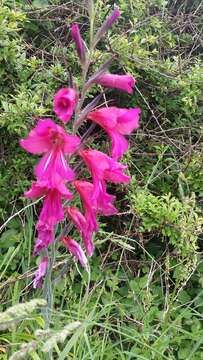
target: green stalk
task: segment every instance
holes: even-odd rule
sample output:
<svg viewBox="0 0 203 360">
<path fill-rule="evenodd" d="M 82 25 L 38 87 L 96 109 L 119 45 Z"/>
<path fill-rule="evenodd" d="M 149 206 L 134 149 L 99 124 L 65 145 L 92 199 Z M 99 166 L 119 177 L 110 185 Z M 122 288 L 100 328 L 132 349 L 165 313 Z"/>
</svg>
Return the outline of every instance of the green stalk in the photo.
<svg viewBox="0 0 203 360">
<path fill-rule="evenodd" d="M 87 76 L 90 64 L 91 64 L 92 54 L 94 50 L 94 21 L 95 15 L 94 4 L 93 0 L 89 0 L 88 3 L 89 20 L 90 24 L 90 28 L 89 49 L 89 53 L 85 63 L 82 69 L 82 87 L 80 95 L 80 100 L 79 100 L 75 110 L 75 121 L 78 117 L 80 113 L 86 96 L 86 92 L 88 91 L 85 86 L 86 84 Z M 80 127 L 81 123 L 76 123 L 76 121 L 75 122 L 73 126 L 73 134 L 76 134 L 79 127 Z"/>
<path fill-rule="evenodd" d="M 43 292 L 43 297 L 46 301 L 47 303 L 46 307 L 42 309 L 42 314 L 44 319 L 45 325 L 45 329 L 49 329 L 51 322 L 51 317 L 53 308 L 54 300 L 54 296 L 52 282 L 52 273 L 53 267 L 55 260 L 55 242 L 53 242 L 50 247 L 51 250 L 49 258 L 49 262 L 48 267 L 44 281 Z M 52 351 L 50 351 L 47 355 L 46 359 L 48 360 L 52 360 L 53 359 L 52 355 Z M 45 250 L 46 254 L 44 255 L 48 256 L 48 250 Z"/>
</svg>

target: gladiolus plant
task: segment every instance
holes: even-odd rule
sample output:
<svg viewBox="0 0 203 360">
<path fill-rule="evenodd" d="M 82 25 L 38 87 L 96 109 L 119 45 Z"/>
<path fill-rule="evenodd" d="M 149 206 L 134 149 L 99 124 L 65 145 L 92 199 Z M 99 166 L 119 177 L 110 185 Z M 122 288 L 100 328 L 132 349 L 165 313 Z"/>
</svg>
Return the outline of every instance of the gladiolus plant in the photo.
<svg viewBox="0 0 203 360">
<path fill-rule="evenodd" d="M 133 96 L 135 80 L 131 74 L 115 74 L 109 73 L 110 60 L 98 68 L 94 74 L 89 74 L 93 56 L 98 43 L 119 18 L 120 14 L 119 9 L 115 9 L 105 20 L 100 29 L 91 34 L 89 46 L 82 37 L 78 23 L 71 24 L 70 31 L 82 70 L 82 85 L 81 89 L 65 84 L 63 88 L 57 90 L 53 98 L 53 111 L 55 115 L 55 121 L 49 118 L 39 119 L 26 138 L 20 140 L 21 147 L 29 153 L 42 156 L 34 169 L 35 179 L 31 185 L 31 189 L 25 192 L 25 197 L 32 199 L 42 198 L 42 205 L 36 225 L 36 231 L 37 235 L 34 247 L 33 254 L 41 257 L 33 283 L 34 287 L 41 287 L 49 267 L 50 257 L 48 247 L 58 240 L 87 271 L 89 269 L 88 258 L 93 255 L 95 248 L 92 236 L 99 231 L 98 215 L 109 216 L 116 215 L 118 211 L 114 204 L 116 196 L 108 193 L 108 183 L 125 184 L 130 183 L 130 176 L 126 174 L 127 166 L 119 162 L 129 146 L 126 136 L 130 134 L 139 127 L 139 119 L 141 110 L 137 108 L 126 109 L 115 106 L 100 107 L 99 102 L 102 96 L 98 95 L 87 104 L 87 94 L 91 92 L 91 87 L 100 85 L 105 88 L 113 88 Z M 104 134 L 111 143 L 111 148 L 108 154 L 98 150 L 88 147 L 87 137 L 93 128 L 91 123 L 97 124 L 104 130 Z M 78 177 L 77 169 L 72 169 L 69 161 L 76 155 L 89 174 L 88 179 Z M 57 234 L 57 225 L 65 221 L 73 225 L 81 239 L 81 245 L 69 235 L 70 226 L 65 225 L 61 233 Z M 91 125 L 86 133 L 81 135 L 82 131 L 81 126 L 84 122 Z M 81 209 L 75 207 L 74 201 L 75 195 L 80 197 Z M 65 129 L 68 123 L 69 132 Z M 86 106 L 83 106 L 85 100 Z"/>
</svg>

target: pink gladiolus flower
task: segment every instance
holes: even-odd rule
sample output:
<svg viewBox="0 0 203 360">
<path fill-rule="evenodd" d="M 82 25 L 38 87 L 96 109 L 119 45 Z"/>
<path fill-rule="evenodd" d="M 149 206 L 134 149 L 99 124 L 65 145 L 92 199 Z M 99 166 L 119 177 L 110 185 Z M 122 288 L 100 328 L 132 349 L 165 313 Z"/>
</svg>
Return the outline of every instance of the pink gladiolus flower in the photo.
<svg viewBox="0 0 203 360">
<path fill-rule="evenodd" d="M 62 196 L 59 192 L 54 189 L 49 191 L 45 197 L 42 209 L 40 213 L 38 222 L 36 226 L 38 233 L 37 241 L 36 241 L 34 249 L 34 255 L 38 254 L 43 248 L 47 248 L 54 240 L 54 229 L 55 225 L 64 219 L 64 211 L 62 205 Z"/>
<path fill-rule="evenodd" d="M 89 218 L 88 217 L 86 212 L 91 213 L 91 211 L 107 216 L 113 215 L 117 213 L 117 210 L 113 205 L 114 200 L 115 202 L 116 196 L 108 194 L 106 191 L 106 187 L 105 184 L 102 184 L 99 189 L 100 190 L 97 199 L 93 199 L 94 187 L 95 186 L 91 183 L 83 180 L 74 180 L 73 184 L 80 195 L 85 211 L 85 217 Z M 96 231 L 98 230 L 97 226 L 95 230 Z"/>
<path fill-rule="evenodd" d="M 37 125 L 29 134 L 27 138 L 20 141 L 20 145 L 27 151 L 34 154 L 38 154 L 45 153 L 45 154 L 36 166 L 35 169 L 35 175 L 41 180 L 45 180 L 50 182 L 50 187 L 57 187 L 60 178 L 70 181 L 74 178 L 74 174 L 73 170 L 69 167 L 65 159 L 64 154 L 70 154 L 74 153 L 80 142 L 80 139 L 76 136 L 69 135 L 63 128 L 56 124 L 50 119 L 42 119 L 38 121 Z"/>
<path fill-rule="evenodd" d="M 66 132 L 63 128 L 47 117 L 46 119 L 39 119 L 39 120 L 35 128 L 31 130 L 27 138 L 20 140 L 20 145 L 28 152 L 35 154 L 40 154 L 48 152 L 55 147 L 59 147 L 64 153 L 70 153 L 70 154 L 74 153 L 76 149 L 80 142 L 80 139 L 76 136 L 71 135 Z"/>
<path fill-rule="evenodd" d="M 69 200 L 70 200 L 74 197 L 72 195 L 69 191 L 65 186 L 65 184 L 63 188 L 61 185 L 61 192 L 58 191 L 58 189 L 49 189 L 44 182 L 37 181 L 32 183 L 32 186 L 30 190 L 25 193 L 25 197 L 30 198 L 35 198 L 43 196 L 45 196 L 43 205 L 39 218 L 39 220 L 43 223 L 50 224 L 48 225 L 52 226 L 64 219 L 64 212 L 62 206 L 62 202 L 61 204 L 62 197 L 64 197 Z"/>
<path fill-rule="evenodd" d="M 40 288 L 42 286 L 42 282 L 43 278 L 45 275 L 47 270 L 48 264 L 48 257 L 46 256 L 44 257 L 43 257 L 38 267 L 38 268 L 35 273 L 35 277 L 33 283 L 33 287 L 36 288 Z"/>
<path fill-rule="evenodd" d="M 33 256 L 37 255 L 43 249 L 48 247 L 54 240 L 54 226 L 44 223 L 39 220 L 36 226 L 36 228 L 38 232 L 38 236 L 34 247 Z"/>
<path fill-rule="evenodd" d="M 73 184 L 78 192 L 82 201 L 83 206 L 85 213 L 85 218 L 87 223 L 87 227 L 88 231 L 93 232 L 99 231 L 98 230 L 98 225 L 96 219 L 96 204 L 92 197 L 93 191 L 93 184 L 89 183 L 90 182 L 79 180 L 77 180 L 73 182 Z"/>
<path fill-rule="evenodd" d="M 69 200 L 70 200 L 74 197 L 66 187 L 63 181 L 60 177 L 57 177 L 57 186 L 55 189 L 52 187 L 50 185 L 49 181 L 40 181 L 40 180 L 32 182 L 32 184 L 31 189 L 25 192 L 24 195 L 25 197 L 33 199 L 41 197 L 46 195 L 53 194 L 58 192 L 60 195 Z"/>
<path fill-rule="evenodd" d="M 93 254 L 94 248 L 92 241 L 92 237 L 93 233 L 98 231 L 98 225 L 96 219 L 96 215 L 97 213 L 108 216 L 112 215 L 117 213 L 117 209 L 113 205 L 113 201 L 115 200 L 115 196 L 108 194 L 106 190 L 105 184 L 101 182 L 98 192 L 97 197 L 93 199 L 94 191 L 94 185 L 86 181 L 81 180 L 77 180 L 73 182 L 73 183 L 81 198 L 83 206 L 85 213 L 85 217 L 76 209 L 69 207 L 67 211 L 72 220 L 81 233 L 87 253 L 90 257 Z"/>
<path fill-rule="evenodd" d="M 67 123 L 71 118 L 73 114 L 77 101 L 77 93 L 75 89 L 71 88 L 62 88 L 55 94 L 54 99 L 54 111 L 56 115 L 59 119 L 65 123 Z"/>
<path fill-rule="evenodd" d="M 80 60 L 83 65 L 85 62 L 85 47 L 84 42 L 81 36 L 79 28 L 77 23 L 73 23 L 71 27 L 71 34 L 76 46 L 77 52 Z"/>
<path fill-rule="evenodd" d="M 77 208 L 71 207 L 67 207 L 65 210 L 68 215 L 78 230 L 83 240 L 85 248 L 87 252 L 88 256 L 92 256 L 94 249 L 93 241 L 92 240 L 93 232 L 89 227 L 87 221 L 85 217 Z"/>
<path fill-rule="evenodd" d="M 108 73 L 105 73 L 95 80 L 95 83 L 97 83 L 105 87 L 110 88 L 115 88 L 128 93 L 128 94 L 132 94 L 135 83 L 136 82 L 134 78 L 130 75 L 120 75 Z"/>
<path fill-rule="evenodd" d="M 101 108 L 88 114 L 88 119 L 92 120 L 98 124 L 107 132 L 110 137 L 112 141 L 112 157 L 117 160 L 127 151 L 128 147 L 128 143 L 124 136 L 124 135 L 128 135 L 135 129 L 139 128 L 139 118 L 141 110 L 138 108 L 127 109 L 123 108 L 111 107 Z"/>
<path fill-rule="evenodd" d="M 113 202 L 115 201 L 116 197 L 116 196 L 108 194 L 106 191 L 106 185 L 104 181 L 101 181 L 99 191 L 97 197 L 97 212 L 103 215 L 108 216 L 112 215 L 117 214 L 118 210 L 114 207 Z"/>
<path fill-rule="evenodd" d="M 117 162 L 107 155 L 99 151 L 95 150 L 85 150 L 80 152 L 80 154 L 90 171 L 93 179 L 94 186 L 94 190 L 93 199 L 97 199 L 102 190 L 104 186 L 104 180 L 116 183 L 129 183 L 130 179 L 130 176 L 128 176 L 123 172 L 128 166 L 121 164 Z"/>
<path fill-rule="evenodd" d="M 69 237 L 64 237 L 63 240 L 62 240 L 65 246 L 69 251 L 72 255 L 76 257 L 84 268 L 88 271 L 88 262 L 84 252 L 79 244 L 74 240 Z"/>
<path fill-rule="evenodd" d="M 97 199 L 93 198 L 94 190 L 94 186 L 92 183 L 82 180 L 75 180 L 73 183 L 81 198 L 85 212 L 85 218 L 88 224 L 92 224 L 90 226 L 91 230 L 96 231 L 98 230 L 98 226 L 96 220 L 95 214 L 98 213 L 102 215 L 109 216 L 117 213 L 117 209 L 112 205 L 115 200 L 116 196 L 108 194 L 106 191 L 106 187 L 104 183 L 100 184 Z"/>
<path fill-rule="evenodd" d="M 47 193 L 47 194 L 44 200 L 43 206 L 39 216 L 39 220 L 43 223 L 49 224 L 50 226 L 55 225 L 64 219 L 64 212 L 62 206 L 61 198 L 62 198 L 61 194 L 57 191 L 56 190 L 52 190 Z"/>
<path fill-rule="evenodd" d="M 30 198 L 36 198 L 44 196 L 44 201 L 42 209 L 39 216 L 39 220 L 36 226 L 38 233 L 38 237 L 35 245 L 33 254 L 35 255 L 39 253 L 43 248 L 47 248 L 49 244 L 54 241 L 54 226 L 62 220 L 64 219 L 64 211 L 62 205 L 62 196 L 69 200 L 71 200 L 73 196 L 65 186 L 62 181 L 59 184 L 57 189 L 49 188 L 46 182 L 37 181 L 32 183 L 31 189 L 25 193 L 25 197 Z"/>
</svg>

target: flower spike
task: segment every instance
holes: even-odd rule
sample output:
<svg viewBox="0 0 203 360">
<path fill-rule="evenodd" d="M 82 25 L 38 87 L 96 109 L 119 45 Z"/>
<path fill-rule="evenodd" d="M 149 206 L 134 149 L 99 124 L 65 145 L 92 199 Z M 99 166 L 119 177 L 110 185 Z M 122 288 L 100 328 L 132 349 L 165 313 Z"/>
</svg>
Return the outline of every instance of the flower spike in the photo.
<svg viewBox="0 0 203 360">
<path fill-rule="evenodd" d="M 20 140 L 20 144 L 23 149 L 32 154 L 43 155 L 33 170 L 36 178 L 32 183 L 31 188 L 24 193 L 25 197 L 31 199 L 42 198 L 42 205 L 36 225 L 37 235 L 34 247 L 33 255 L 40 255 L 41 260 L 35 275 L 33 283 L 34 288 L 41 287 L 43 279 L 46 274 L 48 266 L 48 256 L 44 256 L 47 252 L 49 245 L 55 241 L 55 231 L 58 224 L 64 220 L 65 214 L 69 217 L 82 239 L 85 250 L 73 239 L 69 235 L 69 226 L 65 227 L 59 236 L 65 246 L 88 272 L 89 267 L 86 255 L 92 257 L 95 246 L 93 240 L 94 234 L 99 231 L 98 215 L 111 216 L 118 213 L 115 203 L 116 196 L 108 193 L 107 182 L 128 184 L 132 178 L 126 173 L 127 165 L 117 162 L 128 149 L 129 144 L 126 137 L 139 127 L 140 108 L 125 109 L 114 106 L 94 109 L 99 105 L 103 93 L 98 95 L 86 104 L 86 95 L 93 84 L 98 84 L 107 88 L 114 88 L 132 94 L 135 84 L 135 80 L 132 75 L 125 75 L 111 74 L 108 70 L 115 56 L 113 55 L 103 63 L 88 77 L 94 60 L 92 56 L 95 52 L 97 43 L 116 21 L 121 14 L 117 7 L 105 20 L 94 36 L 93 30 L 90 37 L 90 50 L 86 61 L 87 54 L 85 42 L 82 37 L 77 23 L 72 24 L 70 30 L 82 67 L 83 81 L 80 94 L 72 87 L 64 87 L 58 90 L 54 96 L 53 103 L 53 110 L 57 118 L 63 122 L 62 127 L 49 118 L 39 119 L 35 127 L 31 130 L 26 138 Z M 78 130 L 82 133 L 80 126 L 86 120 L 90 120 L 104 129 L 111 141 L 111 157 L 97 149 L 86 149 L 80 146 L 94 128 L 94 124 L 79 138 L 76 134 Z M 78 165 L 72 170 L 69 163 L 76 152 L 81 157 L 92 178 L 92 182 L 75 178 Z M 73 196 L 67 187 L 67 183 L 71 183 L 80 199 L 82 211 L 75 207 L 73 203 L 67 205 L 67 201 L 73 201 Z M 75 111 L 75 120 L 71 134 L 66 131 L 65 126 L 71 119 Z M 93 1 L 88 0 L 89 15 L 92 22 L 95 13 Z"/>
</svg>

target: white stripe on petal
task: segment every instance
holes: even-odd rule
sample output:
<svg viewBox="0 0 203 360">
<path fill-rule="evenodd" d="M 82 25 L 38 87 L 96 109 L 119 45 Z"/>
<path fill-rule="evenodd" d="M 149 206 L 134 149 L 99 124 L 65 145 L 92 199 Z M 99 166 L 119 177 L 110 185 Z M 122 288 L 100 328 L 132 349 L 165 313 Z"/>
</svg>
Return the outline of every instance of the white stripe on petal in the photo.
<svg viewBox="0 0 203 360">
<path fill-rule="evenodd" d="M 49 164 L 51 160 L 53 153 L 53 151 L 52 151 L 49 156 L 44 166 L 44 171 L 45 171 Z"/>
<path fill-rule="evenodd" d="M 67 170 L 67 165 L 63 155 L 62 151 L 60 151 L 60 155 L 63 166 L 65 170 L 66 172 Z"/>
</svg>

